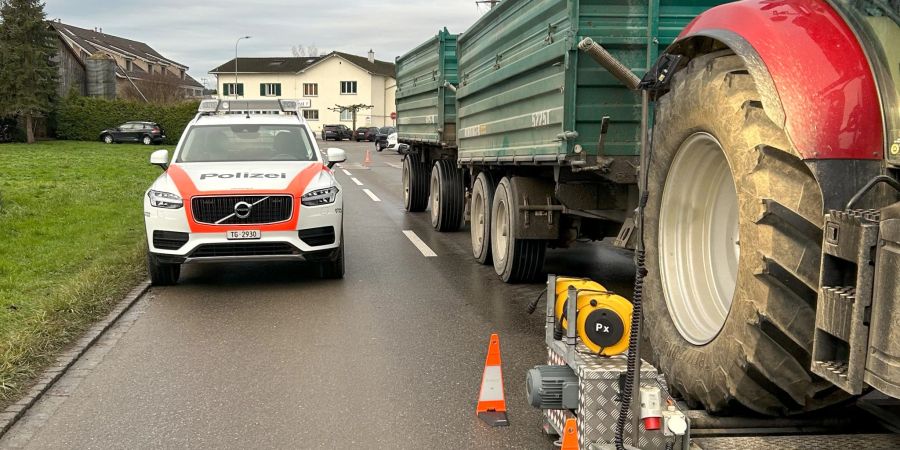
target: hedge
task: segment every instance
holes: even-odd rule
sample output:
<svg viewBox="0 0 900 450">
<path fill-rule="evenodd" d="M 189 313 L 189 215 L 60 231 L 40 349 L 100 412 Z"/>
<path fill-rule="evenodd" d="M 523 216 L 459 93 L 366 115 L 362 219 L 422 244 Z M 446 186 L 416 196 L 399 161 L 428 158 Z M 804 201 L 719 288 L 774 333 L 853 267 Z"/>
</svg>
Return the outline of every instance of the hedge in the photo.
<svg viewBox="0 0 900 450">
<path fill-rule="evenodd" d="M 164 145 L 176 145 L 187 124 L 196 115 L 199 101 L 189 101 L 173 105 L 157 105 L 126 100 L 112 100 L 74 95 L 70 95 L 61 100 L 56 115 L 56 134 L 58 139 L 89 141 L 99 140 L 100 133 L 105 129 L 115 127 L 127 121 L 147 121 L 159 123 L 165 131 L 167 138 Z"/>
</svg>

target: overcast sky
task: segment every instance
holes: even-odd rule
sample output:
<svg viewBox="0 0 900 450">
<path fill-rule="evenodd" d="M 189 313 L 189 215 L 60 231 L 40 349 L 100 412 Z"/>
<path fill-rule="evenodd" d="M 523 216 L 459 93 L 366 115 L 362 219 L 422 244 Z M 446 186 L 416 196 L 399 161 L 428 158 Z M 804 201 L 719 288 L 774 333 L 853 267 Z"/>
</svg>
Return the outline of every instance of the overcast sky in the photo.
<svg viewBox="0 0 900 450">
<path fill-rule="evenodd" d="M 147 43 L 164 56 L 190 67 L 189 73 L 196 79 L 209 78 L 209 84 L 213 84 L 209 70 L 233 58 L 235 41 L 239 36 L 251 35 L 252 39 L 240 42 L 239 56 L 291 56 L 291 46 L 316 44 L 320 52 L 338 50 L 363 56 L 372 48 L 378 60 L 390 61 L 432 36 L 443 26 L 456 33 L 462 32 L 483 13 L 484 7 L 477 6 L 474 0 L 442 0 L 436 1 L 394 0 L 215 0 L 45 0 L 48 19 L 60 19 L 65 23 L 84 28 L 102 27 L 104 32 Z"/>
</svg>

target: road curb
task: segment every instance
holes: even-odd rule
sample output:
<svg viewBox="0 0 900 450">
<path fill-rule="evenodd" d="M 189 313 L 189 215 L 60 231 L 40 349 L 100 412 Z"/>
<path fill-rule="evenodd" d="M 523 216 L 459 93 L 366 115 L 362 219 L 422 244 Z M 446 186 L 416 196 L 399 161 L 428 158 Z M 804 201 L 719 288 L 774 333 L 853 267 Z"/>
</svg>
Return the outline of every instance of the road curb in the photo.
<svg viewBox="0 0 900 450">
<path fill-rule="evenodd" d="M 104 333 L 116 323 L 121 316 L 149 290 L 151 281 L 145 280 L 128 293 L 104 319 L 91 326 L 88 330 L 74 345 L 58 356 L 55 362 L 45 370 L 37 381 L 23 398 L 6 408 L 0 415 L 0 439 L 4 436 L 12 427 L 66 372 Z"/>
</svg>

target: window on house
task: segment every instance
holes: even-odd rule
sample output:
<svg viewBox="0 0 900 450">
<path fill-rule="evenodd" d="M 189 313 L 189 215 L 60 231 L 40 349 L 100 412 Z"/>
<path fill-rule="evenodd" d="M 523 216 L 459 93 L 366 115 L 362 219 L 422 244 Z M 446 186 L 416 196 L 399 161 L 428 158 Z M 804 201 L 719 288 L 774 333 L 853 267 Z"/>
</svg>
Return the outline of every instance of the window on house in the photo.
<svg viewBox="0 0 900 450">
<path fill-rule="evenodd" d="M 180 72 L 180 77 L 183 81 L 185 78 L 185 74 L 186 76 L 185 70 L 181 69 Z"/>
<path fill-rule="evenodd" d="M 127 73 L 128 72 L 132 72 L 133 70 L 133 61 L 131 60 L 126 60 L 125 64 Z"/>
<path fill-rule="evenodd" d="M 303 83 L 303 95 L 306 97 L 311 97 L 318 96 L 318 83 Z"/>
<path fill-rule="evenodd" d="M 307 120 L 315 121 L 319 120 L 319 110 L 309 109 L 304 109 L 303 112 L 303 117 Z"/>
<path fill-rule="evenodd" d="M 147 65 L 148 69 L 147 71 L 149 74 L 153 74 L 154 72 L 154 68 L 153 64 L 148 63 Z"/>
<path fill-rule="evenodd" d="M 260 96 L 281 96 L 281 83 L 260 83 Z"/>
<path fill-rule="evenodd" d="M 341 81 L 341 95 L 352 94 L 357 94 L 357 81 Z"/>
<path fill-rule="evenodd" d="M 225 83 L 223 86 L 224 95 L 229 96 L 234 96 L 235 94 L 235 83 Z M 236 86 L 237 87 L 236 92 L 238 96 L 244 96 L 244 87 L 243 83 L 238 83 Z"/>
<path fill-rule="evenodd" d="M 352 116 L 352 112 L 348 110 L 342 110 L 340 116 L 340 120 L 343 121 L 352 121 L 353 117 Z"/>
</svg>

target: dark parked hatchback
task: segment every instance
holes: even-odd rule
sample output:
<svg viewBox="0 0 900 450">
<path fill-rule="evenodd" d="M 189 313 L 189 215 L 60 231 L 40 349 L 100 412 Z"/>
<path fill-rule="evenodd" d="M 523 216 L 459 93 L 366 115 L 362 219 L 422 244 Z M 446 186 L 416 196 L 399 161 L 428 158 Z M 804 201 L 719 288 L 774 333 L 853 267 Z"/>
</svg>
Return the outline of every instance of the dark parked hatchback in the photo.
<svg viewBox="0 0 900 450">
<path fill-rule="evenodd" d="M 104 130 L 100 133 L 99 139 L 108 144 L 124 142 L 139 142 L 145 145 L 158 144 L 162 143 L 166 137 L 164 130 L 159 124 L 153 122 L 135 121 L 131 121 L 120 125 L 117 127 Z"/>
<path fill-rule="evenodd" d="M 353 131 L 348 127 L 344 125 L 338 124 L 340 125 L 324 125 L 322 131 L 322 139 L 326 141 L 330 139 L 339 140 L 348 139 L 348 140 L 353 138 Z"/>
<path fill-rule="evenodd" d="M 357 143 L 362 140 L 371 141 L 369 142 L 375 141 L 375 138 L 378 131 L 378 127 L 358 127 L 354 134 L 354 139 Z"/>
</svg>

